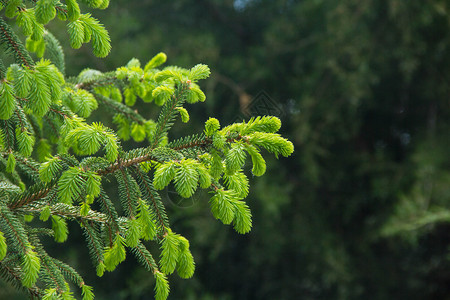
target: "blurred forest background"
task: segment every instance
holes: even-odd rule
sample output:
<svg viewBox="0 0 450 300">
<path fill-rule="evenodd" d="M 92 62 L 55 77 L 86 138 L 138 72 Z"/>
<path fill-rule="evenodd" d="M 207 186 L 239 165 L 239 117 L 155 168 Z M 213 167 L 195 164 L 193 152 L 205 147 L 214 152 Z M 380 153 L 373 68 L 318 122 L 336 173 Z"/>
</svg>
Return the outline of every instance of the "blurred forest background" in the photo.
<svg viewBox="0 0 450 300">
<path fill-rule="evenodd" d="M 174 229 L 188 238 L 197 264 L 193 279 L 183 280 L 171 275 L 171 299 L 450 299 L 450 15 L 450 2 L 446 0 L 411 1 L 397 0 L 297 0 L 178 0 L 174 1 L 152 0 L 127 1 L 112 0 L 108 10 L 92 12 L 111 33 L 113 50 L 105 60 L 96 59 L 86 45 L 80 50 L 69 49 L 66 29 L 54 21 L 51 28 L 66 49 L 67 75 L 75 75 L 86 67 L 105 71 L 114 70 L 135 56 L 144 64 L 160 50 L 168 55 L 168 64 L 189 67 L 202 62 L 210 66 L 213 75 L 203 85 L 208 101 L 190 107 L 191 120 L 186 126 L 178 122 L 176 135 L 200 132 L 208 116 L 219 118 L 222 126 L 256 114 L 272 113 L 282 118 L 282 134 L 293 141 L 296 148 L 292 157 L 268 161 L 268 172 L 261 178 L 252 178 L 248 201 L 253 213 L 253 230 L 244 237 L 215 220 L 209 212 L 207 194 L 196 194 L 192 200 L 179 201 L 168 190 L 166 199 Z M 154 281 L 131 259 L 100 279 L 95 277 L 85 246 L 75 224 L 67 244 L 54 246 L 55 253 L 71 264 L 78 265 L 87 282 L 93 285 L 99 299 L 152 299 Z M 148 116 L 156 115 L 159 108 L 148 104 L 138 109 Z M 4 288 L 0 298 L 10 295 Z M 104 118 L 99 111 L 93 118 Z M 101 120 L 113 127 L 111 120 Z"/>
</svg>

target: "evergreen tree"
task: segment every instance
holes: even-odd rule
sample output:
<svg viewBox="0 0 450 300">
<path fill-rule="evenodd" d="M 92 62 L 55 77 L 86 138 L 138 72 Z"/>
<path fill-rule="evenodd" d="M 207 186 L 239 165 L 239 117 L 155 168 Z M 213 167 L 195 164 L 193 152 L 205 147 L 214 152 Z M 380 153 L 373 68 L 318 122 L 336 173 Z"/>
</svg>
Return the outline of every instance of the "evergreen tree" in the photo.
<svg viewBox="0 0 450 300">
<path fill-rule="evenodd" d="M 154 276 L 156 299 L 166 299 L 169 292 L 167 275 L 177 272 L 181 278 L 192 278 L 195 267 L 188 240 L 172 230 L 159 191 L 171 184 L 181 197 L 190 198 L 198 188 L 209 189 L 212 195 L 209 202 L 213 216 L 242 234 L 249 232 L 252 226 L 251 213 L 245 201 L 249 188 L 243 167 L 247 159 L 251 160 L 253 176 L 265 174 L 266 164 L 260 150 L 287 157 L 293 153 L 293 143 L 277 134 L 282 122 L 276 117 L 264 116 L 222 127 L 216 118 L 206 120 L 203 132 L 170 141 L 168 134 L 178 116 L 184 124 L 189 121 L 189 114 L 183 104 L 201 102 L 207 98 L 197 83 L 211 74 L 209 68 L 202 64 L 186 69 L 174 66 L 162 67 L 166 60 L 165 53 L 159 53 L 142 67 L 138 59 L 131 59 L 128 64 L 106 73 L 86 68 L 77 77 L 65 77 L 64 53 L 57 40 L 44 26 L 57 17 L 66 24 L 71 46 L 76 49 L 87 43 L 91 43 L 94 55 L 104 58 L 111 50 L 109 34 L 100 22 L 88 13 L 81 13 L 77 0 L 58 1 L 52 0 L 23 1 L 19 0 L 0 0 L 0 8 L 4 16 L 0 16 L 0 44 L 4 51 L 0 60 L 0 277 L 17 288 L 26 291 L 31 298 L 54 299 L 74 299 L 70 283 L 80 288 L 82 299 L 94 299 L 93 291 L 73 267 L 51 256 L 41 240 L 48 235 L 61 244 L 69 238 L 68 221 L 77 223 L 85 236 L 92 262 L 98 276 L 114 270 L 130 253 Z M 116 126 L 113 130 L 100 122 L 87 122 L 88 118 L 100 105 L 109 111 Z M 133 107 L 140 100 L 162 107 L 156 120 L 146 119 Z M 79 2 L 92 8 L 105 9 L 109 0 L 83 0 Z M 103 186 L 110 181 L 117 183 L 119 194 L 118 204 Z M 126 150 L 120 142 L 130 140 L 146 143 L 144 147 Z M 159 261 L 148 249 L 152 242 L 160 246 Z M 25 45 L 12 25 L 13 20 L 26 38 Z"/>
</svg>

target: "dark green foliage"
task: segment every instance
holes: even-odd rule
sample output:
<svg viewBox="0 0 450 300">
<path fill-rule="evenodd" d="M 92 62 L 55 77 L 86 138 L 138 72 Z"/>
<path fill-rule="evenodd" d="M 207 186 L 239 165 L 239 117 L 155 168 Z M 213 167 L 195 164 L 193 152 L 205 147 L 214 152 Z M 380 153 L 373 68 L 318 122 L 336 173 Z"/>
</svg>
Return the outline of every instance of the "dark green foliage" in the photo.
<svg viewBox="0 0 450 300">
<path fill-rule="evenodd" d="M 111 39 L 118 41 L 126 37 L 130 47 L 122 47 L 109 57 L 108 65 L 115 65 L 126 57 L 146 58 L 148 54 L 164 49 L 170 56 L 171 63 L 190 67 L 200 61 L 210 65 L 213 72 L 205 87 L 209 115 L 217 117 L 223 126 L 234 120 L 246 119 L 247 113 L 258 114 L 259 92 L 264 90 L 271 101 L 270 106 L 283 122 L 282 132 L 296 145 L 295 157 L 281 161 L 283 165 L 253 165 L 253 175 L 267 172 L 262 178 L 247 177 L 254 183 L 247 201 L 252 208 L 255 229 L 250 239 L 230 240 L 220 227 L 197 215 L 205 207 L 203 198 L 193 207 L 176 210 L 178 231 L 190 233 L 191 247 L 201 245 L 195 280 L 197 285 L 178 285 L 170 291 L 175 298 L 286 299 L 443 299 L 449 294 L 448 227 L 445 212 L 448 208 L 448 155 L 438 149 L 448 149 L 449 113 L 449 57 L 448 4 L 443 0 L 408 2 L 396 0 L 359 2 L 354 0 L 334 1 L 207 1 L 181 0 L 174 2 L 154 0 L 145 2 L 113 1 L 110 9 L 116 12 L 106 27 L 118 29 Z M 201 111 L 189 110 L 191 118 L 189 126 L 202 130 L 203 120 L 209 119 Z M 221 159 L 216 159 L 211 166 L 217 174 L 224 172 Z M 224 141 L 223 136 L 217 134 L 212 140 L 219 149 Z M 123 285 L 131 294 L 139 285 Z M 185 210 L 197 217 L 193 220 L 185 217 Z M 253 95 L 253 106 L 246 106 Z M 125 4 L 129 13 L 122 13 Z M 89 57 L 76 58 L 85 62 Z M 252 150 L 247 151 L 248 162 Z M 211 277 L 219 271 L 221 276 Z M 196 238 L 198 232 L 206 233 Z"/>
<path fill-rule="evenodd" d="M 110 35 L 99 22 L 88 13 L 81 13 L 77 1 L 37 0 L 29 2 L 9 1 L 5 8 L 5 16 L 14 19 L 26 37 L 26 49 L 6 21 L 0 18 L 0 43 L 12 57 L 13 62 L 8 67 L 1 65 L 0 94 L 0 277 L 17 286 L 22 286 L 33 296 L 44 299 L 74 299 L 71 283 L 78 287 L 83 300 L 93 299 L 94 293 L 75 269 L 47 253 L 47 245 L 42 237 L 49 236 L 57 243 L 64 243 L 71 238 L 72 223 L 78 224 L 85 238 L 91 260 L 98 276 L 114 271 L 127 257 L 127 253 L 133 253 L 146 270 L 154 274 L 156 299 L 167 299 L 169 291 L 167 276 L 175 272 L 182 278 L 192 278 L 195 266 L 188 239 L 172 231 L 167 212 L 159 191 L 172 184 L 179 196 L 190 199 L 199 188 L 212 191 L 211 208 L 213 215 L 225 224 L 232 224 L 238 233 L 244 234 L 251 230 L 251 212 L 243 199 L 249 194 L 249 182 L 243 170 L 248 152 L 258 166 L 255 172 L 261 175 L 261 165 L 266 163 L 259 153 L 259 147 L 278 155 L 289 156 L 293 151 L 293 144 L 276 133 L 280 128 L 280 119 L 269 117 L 257 118 L 220 129 L 219 121 L 211 119 L 205 124 L 204 134 L 186 136 L 174 141 L 169 141 L 169 133 L 178 117 L 186 124 L 191 118 L 184 105 L 205 101 L 206 96 L 197 83 L 210 75 L 209 67 L 200 63 L 189 69 L 171 66 L 158 69 L 166 60 L 166 55 L 160 52 L 142 68 L 139 60 L 133 58 L 124 66 L 106 73 L 86 68 L 75 78 L 65 78 L 64 55 L 58 41 L 43 26 L 57 17 L 67 22 L 70 45 L 77 48 L 91 41 L 94 55 L 104 57 L 110 52 Z M 111 113 L 118 130 L 109 128 L 103 122 L 87 120 L 103 107 Z M 133 107 L 145 103 L 150 106 L 160 109 L 157 120 L 146 119 Z M 92 8 L 107 8 L 109 0 L 82 1 Z M 159 262 L 154 261 L 148 241 L 160 246 Z M 142 144 L 141 148 L 128 149 L 121 144 L 130 138 Z M 107 188 L 112 182 L 117 188 L 117 195 L 109 199 Z M 33 60 L 28 52 L 34 52 L 40 60 Z"/>
</svg>

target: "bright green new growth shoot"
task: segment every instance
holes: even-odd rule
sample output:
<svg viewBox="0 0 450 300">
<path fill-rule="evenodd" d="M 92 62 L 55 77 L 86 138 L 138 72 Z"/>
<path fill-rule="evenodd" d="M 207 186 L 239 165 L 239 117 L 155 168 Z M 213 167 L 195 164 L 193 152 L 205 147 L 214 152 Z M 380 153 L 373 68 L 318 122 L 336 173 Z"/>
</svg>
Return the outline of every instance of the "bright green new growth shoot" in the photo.
<svg viewBox="0 0 450 300">
<path fill-rule="evenodd" d="M 98 276 L 113 270 L 129 256 L 133 256 L 154 276 L 156 299 L 166 299 L 170 291 L 167 276 L 175 272 L 182 278 L 193 277 L 195 265 L 188 240 L 171 230 L 169 219 L 158 192 L 172 183 L 180 197 L 189 198 L 199 189 L 208 189 L 212 195 L 209 202 L 213 216 L 242 234 L 249 232 L 252 226 L 251 212 L 244 199 L 249 193 L 249 181 L 243 169 L 245 162 L 251 158 L 253 175 L 262 176 L 267 167 L 260 150 L 287 157 L 293 152 L 293 144 L 278 134 L 281 124 L 279 118 L 267 116 L 253 118 L 249 121 L 222 127 L 217 119 L 210 118 L 205 124 L 204 132 L 174 141 L 169 140 L 168 133 L 178 116 L 184 122 L 189 122 L 189 114 L 183 103 L 205 102 L 205 95 L 197 83 L 210 75 L 207 65 L 199 64 L 189 69 L 162 66 L 168 57 L 160 52 L 143 67 L 137 59 L 131 59 L 127 65 L 108 73 L 87 69 L 74 78 L 65 77 L 64 55 L 58 42 L 43 26 L 57 17 L 66 24 L 71 46 L 76 49 L 89 42 L 96 56 L 105 57 L 110 50 L 110 38 L 104 27 L 88 13 L 82 14 L 77 0 L 55 1 L 44 0 L 32 1 L 0 1 L 0 9 L 5 17 L 15 20 L 26 40 L 25 44 L 0 15 L 0 44 L 6 51 L 0 62 L 0 278 L 29 293 L 30 298 L 55 299 L 75 299 L 68 282 L 78 287 L 77 293 L 85 300 L 94 298 L 94 291 L 71 266 L 47 254 L 40 237 L 51 235 L 57 243 L 64 243 L 70 236 L 68 222 L 77 222 L 85 236 L 92 262 Z M 145 119 L 133 107 L 137 101 L 152 103 L 162 108 L 156 121 Z M 102 123 L 85 120 L 99 107 L 109 111 L 116 128 L 108 128 Z M 110 199 L 102 184 L 106 181 L 116 181 L 119 189 L 118 201 Z M 120 144 L 129 139 L 146 144 L 142 147 L 126 152 Z M 104 9 L 110 4 L 108 0 L 81 1 L 90 7 Z M 148 243 L 159 243 L 160 253 L 155 256 L 148 250 Z M 3 61 L 9 54 L 14 63 L 6 67 Z M 33 59 L 29 52 L 34 52 L 38 60 Z"/>
</svg>

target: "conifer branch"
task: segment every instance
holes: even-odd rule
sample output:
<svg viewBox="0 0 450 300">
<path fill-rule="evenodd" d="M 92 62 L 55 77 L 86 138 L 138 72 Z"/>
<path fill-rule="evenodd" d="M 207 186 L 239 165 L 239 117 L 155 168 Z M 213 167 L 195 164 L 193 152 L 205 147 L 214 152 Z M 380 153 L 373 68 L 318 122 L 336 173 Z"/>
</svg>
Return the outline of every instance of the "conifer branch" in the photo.
<svg viewBox="0 0 450 300">
<path fill-rule="evenodd" d="M 13 32 L 8 24 L 0 17 L 0 43 L 4 43 L 8 45 L 7 49 L 9 49 L 13 52 L 16 62 L 20 63 L 26 66 L 26 67 L 30 67 L 34 65 L 34 63 L 32 59 L 18 38 Z"/>
<path fill-rule="evenodd" d="M 135 167 L 134 170 L 140 184 L 141 188 L 143 188 L 143 196 L 149 200 L 153 210 L 156 215 L 160 228 L 162 235 L 166 234 L 169 227 L 167 216 L 163 206 L 161 205 L 161 201 L 158 194 L 155 190 L 152 184 L 147 175 L 142 172 L 139 167 Z"/>
<path fill-rule="evenodd" d="M 130 159 L 123 161 L 119 161 L 108 166 L 107 168 L 95 171 L 97 174 L 102 176 L 113 173 L 120 169 L 127 168 L 147 161 L 154 160 L 158 160 L 150 154 L 152 153 L 140 156 Z M 55 182 L 48 184 L 43 188 L 39 190 L 32 194 L 28 195 L 20 200 L 16 201 L 8 206 L 12 209 L 16 209 L 45 197 L 48 193 L 53 187 L 57 183 Z M 77 196 L 81 199 L 81 194 Z"/>
<path fill-rule="evenodd" d="M 22 168 L 26 169 L 26 172 L 27 176 L 35 180 L 39 179 L 39 164 L 35 162 L 32 158 L 26 158 L 19 154 L 15 154 L 15 158 L 17 162 Z"/>
<path fill-rule="evenodd" d="M 152 156 L 151 152 L 140 156 L 121 161 L 120 158 L 118 161 L 110 165 L 106 168 L 101 170 L 96 170 L 96 173 L 100 175 L 104 175 L 112 173 L 120 169 L 127 168 L 136 165 L 140 164 L 140 163 L 152 160 L 157 160 L 156 157 Z M 150 148 L 144 148 L 141 150 L 147 150 Z"/>
<path fill-rule="evenodd" d="M 89 238 L 88 242 L 90 245 L 90 251 L 94 253 L 96 262 L 97 265 L 103 262 L 103 254 L 100 248 L 99 250 L 97 246 L 96 248 L 97 242 L 97 240 L 95 236 L 91 231 L 92 227 L 85 222 L 86 221 L 81 221 L 81 224 L 84 225 L 84 231 L 85 235 Z M 110 240 L 110 245 L 112 244 L 112 240 Z"/>
<path fill-rule="evenodd" d="M 0 80 L 3 80 L 6 76 L 6 67 L 5 67 L 2 59 L 0 59 Z"/>
<path fill-rule="evenodd" d="M 82 277 L 71 267 L 65 263 L 57 259 L 53 259 L 54 263 L 65 277 L 69 277 L 71 281 L 78 285 L 80 288 L 83 284 L 84 286 L 84 281 Z"/>
<path fill-rule="evenodd" d="M 56 287 L 57 293 L 62 294 L 65 290 L 64 286 L 64 282 L 61 282 L 61 278 L 57 278 L 59 277 L 63 277 L 61 273 L 60 276 L 56 276 L 57 272 L 54 271 L 57 271 L 56 265 L 54 265 L 53 261 L 48 255 L 41 247 L 37 247 L 39 253 L 41 258 L 41 269 L 43 266 L 43 270 L 45 274 L 45 275 L 49 277 L 51 281 L 53 286 Z"/>
<path fill-rule="evenodd" d="M 31 203 L 41 199 L 48 195 L 48 194 L 52 189 L 54 184 L 53 182 L 53 185 L 51 184 L 46 185 L 45 187 L 23 198 L 19 199 L 19 201 L 15 201 L 9 204 L 8 207 L 13 210 L 15 210 Z"/>
<path fill-rule="evenodd" d="M 154 161 L 158 161 L 158 159 L 152 155 L 152 152 L 148 153 L 151 148 L 143 148 L 142 150 L 147 153 L 144 155 L 136 157 L 122 161 L 120 160 L 108 166 L 107 168 L 95 171 L 97 174 L 102 176 L 113 173 L 118 170 L 126 168 L 137 165 L 143 162 L 154 160 Z M 21 199 L 21 201 L 15 202 L 9 207 L 12 209 L 16 209 L 35 201 L 39 200 L 46 196 L 51 189 L 51 185 L 47 187 L 30 195 L 25 198 Z M 179 146 L 172 148 L 175 150 L 180 150 L 189 148 L 200 147 L 205 147 L 211 145 L 212 141 L 208 137 L 204 137 L 204 139 L 202 140 L 192 142 Z M 227 142 L 236 141 L 242 139 L 241 135 L 236 137 L 227 139 Z M 80 194 L 79 198 L 83 197 Z"/>
<path fill-rule="evenodd" d="M 23 231 L 23 227 L 17 227 L 13 222 L 15 223 L 15 216 L 11 214 L 9 214 L 8 208 L 3 205 L 3 203 L 0 203 L 0 216 L 3 222 L 7 225 L 8 229 L 11 233 L 12 232 L 14 237 L 14 241 L 18 243 L 21 248 L 21 250 L 24 254 L 27 250 L 27 246 L 28 241 L 23 241 L 23 237 L 26 238 L 28 237 L 23 233 L 22 233 L 18 231 Z"/>
<path fill-rule="evenodd" d="M 18 104 L 16 111 L 15 109 L 15 113 L 19 122 L 20 126 L 22 131 L 24 131 L 26 126 L 21 114 L 19 111 L 20 108 L 20 110 L 22 109 Z"/>
<path fill-rule="evenodd" d="M 62 109 L 58 109 L 56 105 L 53 105 L 49 107 L 49 111 L 50 111 L 56 114 L 61 116 L 63 118 L 72 118 L 72 115 Z M 62 108 L 61 106 L 60 108 Z"/>
<path fill-rule="evenodd" d="M 9 120 L 0 120 L 0 128 L 2 128 L 4 133 L 5 137 L 4 141 L 6 145 L 5 144 L 7 150 L 12 150 L 14 147 L 15 140 L 14 129 L 14 125 L 11 119 L 7 119 Z"/>
<path fill-rule="evenodd" d="M 189 90 L 190 82 L 185 83 L 181 83 L 176 90 L 174 95 L 164 105 L 160 115 L 158 119 L 157 126 L 155 133 L 152 140 L 150 148 L 153 149 L 159 144 L 165 133 L 167 133 L 173 124 L 174 119 L 177 113 L 176 108 L 184 103 L 185 99 L 185 93 Z"/>
<path fill-rule="evenodd" d="M 78 207 L 72 206 L 65 204 L 59 204 L 50 206 L 50 210 L 52 215 L 56 215 L 67 218 L 72 219 L 77 219 L 81 221 L 81 222 L 86 221 L 91 221 L 99 223 L 103 223 L 103 224 L 108 222 L 108 217 L 104 214 L 95 211 L 91 211 L 85 216 L 81 215 Z M 44 208 L 49 204 L 41 201 L 41 203 L 36 203 L 29 205 L 16 209 L 16 211 L 26 213 L 38 213 L 42 212 Z"/>
<path fill-rule="evenodd" d="M 32 299 L 36 298 L 37 299 L 41 299 L 43 295 L 43 293 L 38 287 L 34 286 L 29 288 L 25 288 L 22 284 L 21 279 L 21 274 L 19 273 L 17 268 L 12 268 L 10 267 L 2 261 L 0 261 L 0 276 L 4 278 L 6 277 L 8 279 L 19 289 L 25 289 L 29 294 L 31 298 Z"/>
<path fill-rule="evenodd" d="M 201 148 L 205 149 L 209 147 L 213 144 L 213 140 L 209 137 L 204 135 L 197 137 L 195 135 L 192 141 L 190 138 L 182 138 L 173 142 L 169 143 L 168 147 L 172 149 L 177 151 L 185 149 L 194 148 Z M 224 142 L 229 143 L 240 141 L 249 142 L 245 136 L 237 135 L 233 136 L 229 135 Z"/>
<path fill-rule="evenodd" d="M 110 226 L 107 226 L 109 233 L 110 244 L 112 244 L 113 236 L 115 233 L 119 231 L 118 216 L 118 215 L 113 205 L 107 195 L 102 189 L 98 198 L 98 200 L 100 203 L 101 208 L 107 216 L 108 217 L 108 221 L 111 223 Z"/>
<path fill-rule="evenodd" d="M 125 210 L 128 216 L 130 217 L 134 217 L 135 215 L 135 207 L 138 205 L 133 205 L 133 189 L 130 185 L 130 183 L 129 178 L 126 178 L 130 175 L 127 173 L 122 169 L 119 170 L 120 174 L 116 173 L 116 177 L 119 183 L 119 190 L 121 187 L 125 188 L 125 195 L 121 197 L 123 202 L 126 202 L 125 206 Z"/>
<path fill-rule="evenodd" d="M 132 249 L 132 250 L 136 256 L 146 268 L 147 270 L 152 271 L 152 273 L 159 271 L 158 267 L 150 252 L 145 247 L 142 242 L 139 242 L 137 246 Z"/>
<path fill-rule="evenodd" d="M 193 136 L 191 140 L 191 138 L 182 138 L 173 142 L 169 143 L 168 147 L 174 150 L 180 150 L 198 147 L 199 148 L 205 148 L 211 145 L 212 143 L 212 139 L 202 134 L 203 135 L 197 136 Z"/>
<path fill-rule="evenodd" d="M 13 18 L 19 12 L 16 22 L 28 38 L 27 47 L 42 57 L 47 44 L 47 56 L 53 57 L 54 65 L 48 60 L 33 61 L 28 52 L 7 23 L 0 17 L 0 41 L 13 56 L 16 62 L 7 69 L 0 60 L 0 88 L 2 109 L 0 113 L 0 163 L 4 168 L 0 192 L 5 200 L 0 202 L 0 277 L 27 287 L 31 297 L 71 297 L 71 292 L 66 280 L 72 281 L 82 288 L 82 299 L 94 299 L 93 291 L 71 267 L 47 254 L 38 237 L 42 235 L 52 236 L 56 242 L 65 242 L 69 233 L 67 221 L 77 221 L 82 229 L 98 276 L 113 269 L 127 257 L 125 247 L 129 247 L 141 264 L 154 275 L 156 299 L 166 299 L 170 290 L 167 276 L 176 270 L 181 278 L 192 278 L 195 267 L 188 240 L 172 231 L 166 211 L 159 192 L 173 182 L 176 191 L 181 197 L 190 198 L 198 188 L 211 188 L 214 194 L 210 201 L 212 214 L 226 224 L 232 224 L 238 233 L 247 233 L 251 228 L 251 212 L 243 200 L 248 194 L 248 179 L 243 171 L 246 157 L 251 156 L 254 175 L 261 176 L 265 171 L 265 162 L 258 149 L 263 148 L 276 155 L 290 156 L 294 145 L 276 133 L 281 125 L 280 119 L 269 117 L 253 118 L 248 122 L 233 124 L 220 130 L 219 120 L 211 118 L 206 122 L 204 133 L 185 137 L 166 144 L 168 133 L 179 114 L 182 122 L 188 122 L 190 117 L 184 103 L 202 102 L 207 98 L 197 82 L 210 76 L 209 66 L 199 64 L 189 69 L 170 66 L 161 70 L 157 69 L 167 58 L 164 53 L 157 54 L 142 68 L 138 59 L 133 59 L 126 65 L 109 74 L 87 68 L 76 77 L 66 80 L 61 72 L 64 68 L 64 55 L 56 39 L 50 34 L 44 35 L 44 25 L 57 16 L 69 20 L 68 29 L 71 46 L 77 48 L 92 40 L 93 54 L 104 58 L 110 50 L 110 36 L 103 26 L 89 14 L 81 14 L 77 0 L 68 0 L 63 4 L 56 1 L 33 0 L 29 10 L 20 1 L 0 1 L 9 5 L 5 10 L 7 16 Z M 86 120 L 97 107 L 99 103 L 114 113 L 114 124 L 119 125 L 116 132 L 99 122 L 87 124 Z M 138 98 L 147 103 L 153 102 L 162 107 L 156 122 L 144 118 L 132 107 Z M 119 192 L 117 197 L 110 199 L 102 184 L 108 180 L 108 175 L 115 175 Z M 131 137 L 138 143 L 148 138 L 151 146 L 126 151 L 122 150 L 121 141 L 127 141 Z M 151 240 L 161 244 L 161 259 L 157 264 L 143 242 Z M 39 215 L 41 221 L 51 220 L 51 228 L 39 227 L 30 222 L 30 217 Z M 82 1 L 87 5 L 96 8 L 105 8 L 110 1 Z M 45 287 L 45 293 L 34 287 L 37 281 Z M 121 205 L 119 214 L 115 205 Z"/>
</svg>

